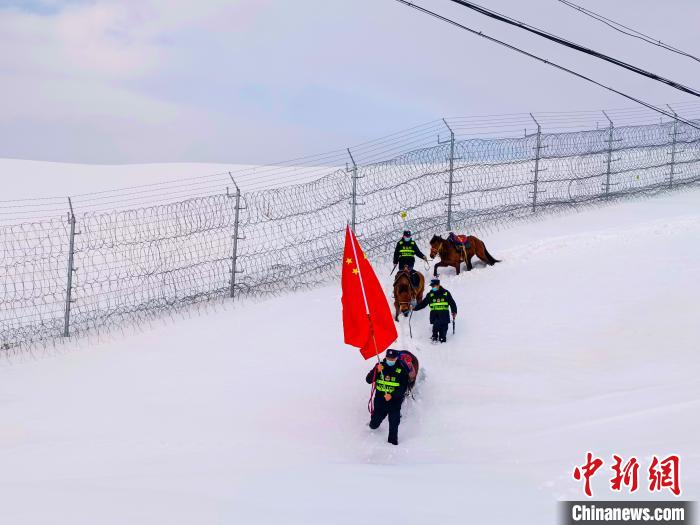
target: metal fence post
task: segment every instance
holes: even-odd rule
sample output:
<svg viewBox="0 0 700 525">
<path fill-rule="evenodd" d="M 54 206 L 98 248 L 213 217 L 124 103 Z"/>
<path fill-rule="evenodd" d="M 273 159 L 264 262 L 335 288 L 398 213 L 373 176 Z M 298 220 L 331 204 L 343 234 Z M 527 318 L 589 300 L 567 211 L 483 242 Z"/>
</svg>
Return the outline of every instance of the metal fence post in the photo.
<svg viewBox="0 0 700 525">
<path fill-rule="evenodd" d="M 443 122 L 449 131 L 450 133 L 450 141 L 441 141 L 438 135 L 438 144 L 443 144 L 450 143 L 449 170 L 448 186 L 447 217 L 447 230 L 452 231 L 452 219 L 453 197 L 454 171 L 454 151 L 455 143 L 454 132 L 445 119 L 443 118 Z"/>
<path fill-rule="evenodd" d="M 241 273 L 243 272 L 237 269 L 238 255 L 238 241 L 244 239 L 239 234 L 240 212 L 243 208 L 241 206 L 241 194 L 240 189 L 229 171 L 229 176 L 233 182 L 236 192 L 232 197 L 228 192 L 228 187 L 227 190 L 227 196 L 235 198 L 234 219 L 234 224 L 232 248 L 232 258 L 230 282 L 230 298 L 235 299 L 236 277 L 236 273 Z"/>
<path fill-rule="evenodd" d="M 605 111 L 602 111 L 605 116 L 609 122 L 608 147 L 606 166 L 605 197 L 609 198 L 610 187 L 611 167 L 612 160 L 613 142 L 613 138 L 614 126 L 613 122 L 610 118 Z"/>
<path fill-rule="evenodd" d="M 537 126 L 537 137 L 536 141 L 535 154 L 535 164 L 533 186 L 532 213 L 536 212 L 537 203 L 538 185 L 539 174 L 540 170 L 539 166 L 540 162 L 542 145 L 541 144 L 541 126 L 535 118 L 531 112 L 530 116 Z"/>
<path fill-rule="evenodd" d="M 69 210 L 68 221 L 70 225 L 69 248 L 68 258 L 67 279 L 65 304 L 64 323 L 64 330 L 63 337 L 70 337 L 70 320 L 72 296 L 72 282 L 73 274 L 76 269 L 74 267 L 74 255 L 76 228 L 76 221 L 71 199 L 72 198 L 68 197 Z"/>
<path fill-rule="evenodd" d="M 669 188 L 672 188 L 673 186 L 675 171 L 675 167 L 677 148 L 678 127 L 678 123 L 677 114 L 669 105 L 666 106 L 670 109 L 674 116 L 672 139 L 671 162 L 669 178 Z"/>
<path fill-rule="evenodd" d="M 352 169 L 348 170 L 346 167 L 346 172 L 352 172 L 352 185 L 351 208 L 351 226 L 352 230 L 356 235 L 356 219 L 357 197 L 357 165 L 351 152 L 349 148 L 347 150 L 349 156 L 352 163 Z"/>
</svg>

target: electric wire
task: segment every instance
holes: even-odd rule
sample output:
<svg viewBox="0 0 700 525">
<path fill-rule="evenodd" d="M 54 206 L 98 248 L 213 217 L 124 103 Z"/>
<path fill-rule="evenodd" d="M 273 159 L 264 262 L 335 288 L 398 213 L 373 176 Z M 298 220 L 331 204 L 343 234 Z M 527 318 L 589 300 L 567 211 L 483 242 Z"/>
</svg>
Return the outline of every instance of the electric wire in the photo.
<svg viewBox="0 0 700 525">
<path fill-rule="evenodd" d="M 566 67 L 548 60 L 526 51 L 506 42 L 487 35 L 483 32 L 472 29 L 456 21 L 420 6 L 406 0 L 394 0 L 400 3 L 424 13 L 425 14 L 495 43 L 548 65 L 565 72 L 610 91 L 668 117 L 673 118 L 699 130 L 699 126 L 679 116 L 644 101 L 640 99 L 611 87 Z"/>
<path fill-rule="evenodd" d="M 564 46 L 608 62 L 633 72 L 651 79 L 665 84 L 679 90 L 700 98 L 700 91 L 680 83 L 643 69 L 639 67 L 581 45 L 525 23 L 508 16 L 501 14 L 467 0 L 449 0 L 454 3 L 477 12 L 491 18 L 519 28 Z"/>
<path fill-rule="evenodd" d="M 578 11 L 600 22 L 621 33 L 644 41 L 655 46 L 660 47 L 669 51 L 689 58 L 700 63 L 700 58 L 690 53 L 665 43 L 657 39 L 643 33 L 581 6 L 567 0 L 556 0 L 561 3 Z"/>
</svg>

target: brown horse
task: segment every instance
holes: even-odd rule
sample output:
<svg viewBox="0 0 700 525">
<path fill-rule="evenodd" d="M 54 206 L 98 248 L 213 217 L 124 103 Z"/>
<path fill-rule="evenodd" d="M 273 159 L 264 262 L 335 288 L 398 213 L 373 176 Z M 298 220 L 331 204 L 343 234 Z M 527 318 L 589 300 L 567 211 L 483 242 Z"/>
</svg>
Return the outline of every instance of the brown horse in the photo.
<svg viewBox="0 0 700 525">
<path fill-rule="evenodd" d="M 453 266 L 458 276 L 460 272 L 460 266 L 462 262 L 466 262 L 467 266 L 467 271 L 471 271 L 473 267 L 471 263 L 471 258 L 475 255 L 485 263 L 491 266 L 501 261 L 496 259 L 488 252 L 483 241 L 473 236 L 468 236 L 464 249 L 460 249 L 452 242 L 437 235 L 434 235 L 430 242 L 431 249 L 429 257 L 434 258 L 439 254 L 441 260 L 434 267 L 434 276 L 438 277 L 438 267 L 444 267 Z"/>
<path fill-rule="evenodd" d="M 407 317 L 410 311 L 410 306 L 412 302 L 420 302 L 423 298 L 425 283 L 425 278 L 421 272 L 416 272 L 419 278 L 418 286 L 414 286 L 411 280 L 409 271 L 406 265 L 397 275 L 394 282 L 394 292 L 395 318 L 398 322 L 400 312 Z"/>
<path fill-rule="evenodd" d="M 416 383 L 416 382 L 420 367 L 418 358 L 412 353 L 406 350 L 402 350 L 399 355 L 399 359 L 403 362 L 407 369 L 408 370 L 409 380 L 407 387 L 406 396 L 410 395 Z"/>
</svg>

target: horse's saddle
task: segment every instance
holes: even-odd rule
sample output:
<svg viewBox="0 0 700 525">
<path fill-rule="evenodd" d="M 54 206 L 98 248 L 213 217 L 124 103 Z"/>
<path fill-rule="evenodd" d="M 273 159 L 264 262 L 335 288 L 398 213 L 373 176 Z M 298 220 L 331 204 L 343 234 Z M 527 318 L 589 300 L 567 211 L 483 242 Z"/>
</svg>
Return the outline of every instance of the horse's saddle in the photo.
<svg viewBox="0 0 700 525">
<path fill-rule="evenodd" d="M 420 284 L 420 274 L 416 270 L 412 270 L 408 272 L 403 271 L 397 272 L 394 282 L 394 285 L 401 275 L 407 275 L 412 288 L 417 289 Z"/>
<path fill-rule="evenodd" d="M 418 371 L 419 364 L 417 359 L 411 352 L 405 351 L 399 351 L 399 359 L 403 362 L 407 369 L 409 373 L 409 380 L 412 387 L 415 382 Z"/>
<path fill-rule="evenodd" d="M 471 248 L 469 240 L 467 235 L 457 235 L 451 232 L 448 237 L 448 240 L 453 243 L 453 244 L 458 250 L 462 250 L 462 248 L 467 249 Z"/>
</svg>

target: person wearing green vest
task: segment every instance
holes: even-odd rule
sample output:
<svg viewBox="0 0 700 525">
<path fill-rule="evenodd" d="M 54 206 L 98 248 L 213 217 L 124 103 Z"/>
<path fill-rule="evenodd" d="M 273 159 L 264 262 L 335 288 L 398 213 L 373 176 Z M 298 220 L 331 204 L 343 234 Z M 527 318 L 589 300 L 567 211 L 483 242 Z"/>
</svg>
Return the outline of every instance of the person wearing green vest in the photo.
<svg viewBox="0 0 700 525">
<path fill-rule="evenodd" d="M 418 287 L 420 282 L 419 274 L 414 270 L 415 258 L 416 256 L 427 262 L 427 258 L 418 247 L 416 242 L 412 238 L 410 230 L 405 230 L 401 240 L 399 240 L 395 248 L 393 259 L 393 264 L 398 266 L 400 271 L 408 267 L 409 276 L 414 287 Z"/>
<path fill-rule="evenodd" d="M 405 230 L 401 240 L 399 240 L 395 248 L 393 259 L 393 264 L 398 265 L 401 270 L 407 265 L 412 271 L 414 266 L 416 256 L 426 261 L 427 263 L 427 258 L 418 247 L 416 243 L 412 238 L 410 230 Z"/>
<path fill-rule="evenodd" d="M 457 306 L 452 296 L 449 291 L 441 287 L 439 279 L 432 279 L 430 283 L 431 289 L 424 299 L 413 308 L 415 312 L 429 306 L 430 308 L 430 322 L 432 326 L 432 340 L 435 344 L 436 342 L 445 343 L 450 320 L 450 310 L 453 320 L 457 315 Z"/>
<path fill-rule="evenodd" d="M 389 348 L 383 361 L 375 365 L 366 376 L 367 383 L 375 385 L 373 405 L 369 427 L 374 430 L 378 428 L 388 415 L 389 427 L 388 442 L 394 445 L 398 445 L 398 429 L 401 417 L 401 407 L 410 381 L 409 372 L 403 361 L 399 359 L 399 351 Z"/>
</svg>

